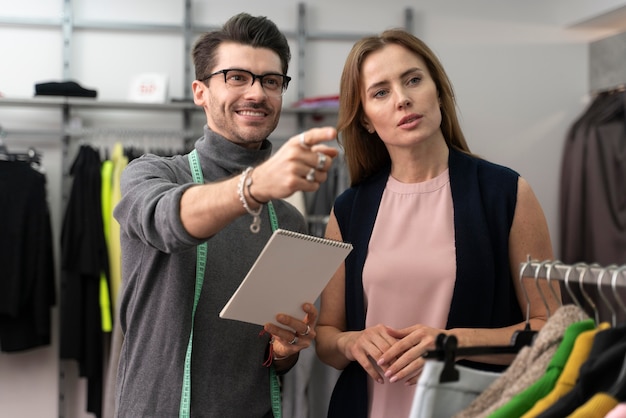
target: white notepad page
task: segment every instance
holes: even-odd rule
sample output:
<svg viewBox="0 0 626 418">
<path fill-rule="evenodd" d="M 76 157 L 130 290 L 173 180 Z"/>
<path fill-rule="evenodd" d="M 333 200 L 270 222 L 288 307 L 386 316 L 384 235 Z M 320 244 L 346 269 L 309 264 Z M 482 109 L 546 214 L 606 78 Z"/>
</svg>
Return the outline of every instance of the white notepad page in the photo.
<svg viewBox="0 0 626 418">
<path fill-rule="evenodd" d="M 351 244 L 281 229 L 277 229 L 271 237 L 237 290 L 219 314 L 221 318 L 237 320 L 262 325 L 269 322 L 276 323 L 276 314 L 281 313 L 290 315 L 298 319 L 305 319 L 302 304 L 306 302 L 314 303 L 335 272 L 352 249 Z"/>
</svg>

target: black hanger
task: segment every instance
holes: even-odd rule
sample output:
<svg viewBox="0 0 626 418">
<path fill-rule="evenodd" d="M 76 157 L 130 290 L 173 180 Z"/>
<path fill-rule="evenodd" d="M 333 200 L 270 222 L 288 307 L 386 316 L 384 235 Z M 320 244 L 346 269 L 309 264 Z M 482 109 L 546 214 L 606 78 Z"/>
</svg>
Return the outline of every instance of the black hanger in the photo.
<svg viewBox="0 0 626 418">
<path fill-rule="evenodd" d="M 21 161 L 29 163 L 34 166 L 39 167 L 41 160 L 41 156 L 39 152 L 37 152 L 35 148 L 29 148 L 26 152 L 22 153 L 16 153 L 10 152 L 4 140 L 7 135 L 0 124 L 0 161 Z"/>
<path fill-rule="evenodd" d="M 524 329 L 515 331 L 511 339 L 511 344 L 507 345 L 491 345 L 479 346 L 457 347 L 456 345 L 447 348 L 447 352 L 445 346 L 434 350 L 430 350 L 424 353 L 423 357 L 429 359 L 445 360 L 451 350 L 454 350 L 455 356 L 475 356 L 493 354 L 517 354 L 523 347 L 532 345 L 538 333 L 530 328 L 527 323 Z M 441 335 L 457 338 L 452 335 L 447 335 L 442 333 Z"/>
<path fill-rule="evenodd" d="M 537 332 L 527 332 L 528 330 L 519 331 L 518 337 L 512 340 L 512 344 L 503 346 L 481 346 L 465 347 L 459 348 L 456 336 L 443 333 L 439 334 L 436 341 L 437 349 L 429 351 L 424 354 L 424 358 L 433 358 L 444 362 L 444 366 L 441 372 L 439 381 L 441 383 L 459 381 L 459 371 L 455 368 L 457 356 L 472 356 L 490 354 L 517 354 L 521 348 L 532 344 Z"/>
<path fill-rule="evenodd" d="M 444 351 L 444 367 L 441 372 L 440 377 L 440 383 L 459 381 L 459 372 L 455 367 L 456 352 L 458 343 L 457 338 L 453 335 L 447 335 L 443 333 L 438 335 L 436 343 L 438 348 Z"/>
<path fill-rule="evenodd" d="M 513 334 L 509 345 L 478 346 L 458 347 L 458 342 L 455 336 L 442 333 L 437 337 L 435 350 L 429 350 L 422 356 L 427 359 L 435 359 L 445 362 L 444 367 L 440 376 L 440 382 L 458 380 L 458 372 L 455 368 L 455 359 L 459 356 L 468 357 L 473 356 L 497 354 L 517 354 L 524 347 L 532 345 L 539 332 L 531 329 L 529 318 L 530 304 L 530 300 L 523 284 L 522 288 L 528 304 L 527 309 L 526 323 L 522 330 L 516 330 Z M 529 258 L 521 267 L 519 279 L 521 283 L 527 268 L 532 264 Z M 534 275 L 536 281 L 539 277 L 539 272 L 547 262 L 537 264 Z"/>
<path fill-rule="evenodd" d="M 6 133 L 3 129 L 1 125 L 0 126 L 0 159 L 4 160 L 8 158 L 9 152 L 7 147 L 4 141 L 5 136 L 6 138 Z"/>
</svg>

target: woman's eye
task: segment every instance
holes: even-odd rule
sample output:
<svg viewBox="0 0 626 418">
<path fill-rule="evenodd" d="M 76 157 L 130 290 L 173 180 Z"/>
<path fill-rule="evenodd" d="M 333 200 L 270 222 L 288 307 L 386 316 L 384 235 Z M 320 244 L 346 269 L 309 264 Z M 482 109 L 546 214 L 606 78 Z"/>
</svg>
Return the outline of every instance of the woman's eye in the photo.
<svg viewBox="0 0 626 418">
<path fill-rule="evenodd" d="M 416 76 L 409 79 L 408 84 L 410 85 L 414 85 L 418 84 L 421 80 L 421 78 Z"/>
<path fill-rule="evenodd" d="M 374 93 L 373 97 L 383 97 L 388 94 L 386 90 L 379 90 Z"/>
</svg>

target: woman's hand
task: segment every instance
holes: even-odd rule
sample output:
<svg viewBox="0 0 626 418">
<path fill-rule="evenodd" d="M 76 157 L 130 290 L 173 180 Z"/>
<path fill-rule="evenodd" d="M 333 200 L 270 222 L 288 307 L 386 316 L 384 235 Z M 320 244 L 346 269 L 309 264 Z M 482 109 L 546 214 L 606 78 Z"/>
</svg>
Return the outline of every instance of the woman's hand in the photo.
<svg viewBox="0 0 626 418">
<path fill-rule="evenodd" d="M 398 341 L 379 356 L 377 360 L 377 365 L 385 370 L 385 377 L 388 378 L 390 383 L 401 381 L 408 385 L 415 385 L 425 364 L 425 360 L 423 356 L 427 351 L 435 348 L 437 335 L 445 331 L 424 326 L 419 324 L 410 327 L 398 330 L 389 327 L 385 327 L 386 331 L 390 337 Z"/>
<path fill-rule="evenodd" d="M 396 343 L 397 339 L 390 335 L 384 325 L 379 325 L 365 329 L 364 331 L 344 332 L 337 341 L 338 348 L 349 361 L 357 361 L 373 379 L 379 383 L 384 383 L 384 374 L 387 368 L 387 365 L 380 366 L 376 363 L 380 356 Z"/>
</svg>

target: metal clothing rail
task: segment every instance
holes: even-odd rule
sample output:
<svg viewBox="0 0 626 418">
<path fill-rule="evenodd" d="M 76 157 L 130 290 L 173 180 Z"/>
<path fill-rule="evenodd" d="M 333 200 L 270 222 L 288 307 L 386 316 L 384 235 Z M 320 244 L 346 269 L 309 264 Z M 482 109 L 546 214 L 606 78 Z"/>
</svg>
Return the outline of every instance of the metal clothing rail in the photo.
<svg viewBox="0 0 626 418">
<path fill-rule="evenodd" d="M 626 264 L 620 265 L 615 264 L 604 266 L 594 263 L 586 263 L 582 262 L 571 264 L 565 264 L 558 260 L 551 260 L 539 261 L 530 259 L 520 265 L 520 280 L 524 278 L 544 279 L 548 281 L 556 280 L 564 284 L 563 286 L 574 303 L 586 311 L 593 311 L 596 323 L 600 323 L 602 317 L 606 314 L 611 316 L 611 323 L 615 325 L 626 320 Z M 541 295 L 545 303 L 545 294 Z"/>
<path fill-rule="evenodd" d="M 543 261 L 531 260 L 520 264 L 521 277 L 529 277 L 540 278 L 549 280 L 553 279 L 561 281 L 567 285 L 572 282 L 585 284 L 602 285 L 610 285 L 613 287 L 626 287 L 626 264 L 620 265 L 616 265 L 602 266 L 596 263 L 583 263 L 567 264 L 563 263 L 558 260 L 547 260 Z"/>
</svg>

